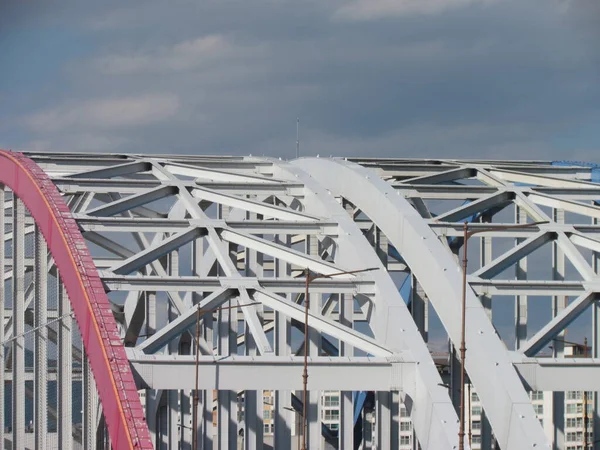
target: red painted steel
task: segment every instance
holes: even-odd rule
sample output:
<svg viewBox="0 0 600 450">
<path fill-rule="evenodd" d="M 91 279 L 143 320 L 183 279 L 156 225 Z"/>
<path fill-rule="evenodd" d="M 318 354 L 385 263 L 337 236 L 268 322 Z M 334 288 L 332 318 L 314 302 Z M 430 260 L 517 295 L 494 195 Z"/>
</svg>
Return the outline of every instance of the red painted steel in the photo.
<svg viewBox="0 0 600 450">
<path fill-rule="evenodd" d="M 33 161 L 20 153 L 0 150 L 0 182 L 9 187 L 25 204 L 45 238 L 69 297 L 96 383 L 113 449 L 152 449 L 153 447 L 142 407 L 125 350 L 114 319 L 108 299 L 85 241 L 66 203 L 48 175 Z"/>
</svg>

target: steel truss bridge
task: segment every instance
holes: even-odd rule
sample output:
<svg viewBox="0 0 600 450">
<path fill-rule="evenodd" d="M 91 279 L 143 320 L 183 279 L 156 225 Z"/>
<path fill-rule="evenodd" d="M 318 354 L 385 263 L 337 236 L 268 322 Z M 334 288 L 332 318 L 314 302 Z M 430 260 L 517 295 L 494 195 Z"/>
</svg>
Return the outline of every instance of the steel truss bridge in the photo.
<svg viewBox="0 0 600 450">
<path fill-rule="evenodd" d="M 546 435 L 533 409 L 528 390 L 553 391 L 555 424 L 563 420 L 565 390 L 598 390 L 600 334 L 598 315 L 600 232 L 600 188 L 595 167 L 589 164 L 518 161 L 305 158 L 292 161 L 247 157 L 46 153 L 0 152 L 0 209 L 4 211 L 0 227 L 0 260 L 5 282 L 0 285 L 3 343 L 0 398 L 0 441 L 8 448 L 149 448 L 191 449 L 197 348 L 199 401 L 197 409 L 198 449 L 236 449 L 242 429 L 244 449 L 263 449 L 263 390 L 274 391 L 274 449 L 292 448 L 291 430 L 299 410 L 303 354 L 309 355 L 308 448 L 323 449 L 320 395 L 325 390 L 341 391 L 339 431 L 327 437 L 339 449 L 359 448 L 354 430 L 362 404 L 358 392 L 374 392 L 375 449 L 399 448 L 399 404 L 407 408 L 421 449 L 455 449 L 458 445 L 459 362 L 451 351 L 449 381 L 443 380 L 427 346 L 430 317 L 436 317 L 444 339 L 460 347 L 462 274 L 459 261 L 464 221 L 487 230 L 471 239 L 466 302 L 466 371 L 484 406 L 482 448 L 521 449 L 564 447 L 564 429 L 556 425 L 553 436 Z M 304 278 L 306 269 L 321 275 L 372 268 L 369 272 L 315 280 L 310 286 L 309 345 L 304 349 Z M 564 357 L 564 334 L 568 326 L 590 338 L 591 358 Z M 513 310 L 512 335 L 502 340 L 491 311 L 508 305 Z M 506 229 L 504 225 L 544 221 L 543 225 Z M 528 334 L 528 307 L 538 324 Z M 197 343 L 194 329 L 199 315 L 201 332 Z M 533 315 L 534 303 L 549 312 Z M 237 305 L 251 305 L 237 309 L 217 309 Z"/>
</svg>

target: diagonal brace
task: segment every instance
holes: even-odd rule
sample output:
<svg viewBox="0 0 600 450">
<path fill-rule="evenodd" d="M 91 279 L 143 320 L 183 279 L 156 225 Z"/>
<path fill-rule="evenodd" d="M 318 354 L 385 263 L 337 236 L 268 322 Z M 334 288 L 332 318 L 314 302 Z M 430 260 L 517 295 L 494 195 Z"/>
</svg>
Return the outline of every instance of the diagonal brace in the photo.
<svg viewBox="0 0 600 450">
<path fill-rule="evenodd" d="M 533 356 L 538 352 L 567 326 L 571 323 L 588 307 L 597 299 L 597 293 L 586 292 L 572 302 L 559 314 L 549 322 L 524 345 L 521 350 L 526 356 Z"/>
</svg>

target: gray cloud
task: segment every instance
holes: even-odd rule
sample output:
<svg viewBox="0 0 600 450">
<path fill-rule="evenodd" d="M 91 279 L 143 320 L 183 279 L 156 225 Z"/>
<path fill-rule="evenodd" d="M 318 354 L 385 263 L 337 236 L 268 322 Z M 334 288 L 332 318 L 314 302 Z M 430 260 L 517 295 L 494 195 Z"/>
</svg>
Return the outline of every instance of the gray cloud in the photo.
<svg viewBox="0 0 600 450">
<path fill-rule="evenodd" d="M 591 39 L 595 23 L 590 18 L 593 2 L 586 0 L 566 2 L 461 0 L 416 2 L 412 0 L 357 2 L 298 2 L 268 1 L 180 2 L 174 5 L 152 0 L 141 4 L 104 3 L 89 10 L 80 6 L 37 12 L 35 22 L 74 28 L 88 39 L 89 51 L 63 62 L 60 75 L 45 85 L 40 73 L 39 99 L 30 99 L 25 92 L 8 93 L 9 99 L 24 105 L 10 144 L 21 147 L 34 146 L 64 150 L 105 150 L 199 152 L 230 154 L 293 155 L 296 117 L 301 116 L 302 148 L 308 154 L 353 154 L 444 157 L 487 156 L 561 158 L 576 154 L 583 159 L 594 159 L 599 136 L 590 129 L 600 114 L 599 55 Z M 156 99 L 172 99 L 164 109 Z M 155 103 L 139 103 L 142 99 L 155 99 Z M 122 102 L 138 100 L 128 108 Z"/>
</svg>

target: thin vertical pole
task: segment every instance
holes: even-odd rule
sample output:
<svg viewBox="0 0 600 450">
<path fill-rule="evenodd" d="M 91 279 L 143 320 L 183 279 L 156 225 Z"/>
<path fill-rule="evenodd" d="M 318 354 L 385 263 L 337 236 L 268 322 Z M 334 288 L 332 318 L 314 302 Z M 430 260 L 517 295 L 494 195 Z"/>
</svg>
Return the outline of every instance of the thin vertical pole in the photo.
<svg viewBox="0 0 600 450">
<path fill-rule="evenodd" d="M 296 145 L 296 158 L 299 158 L 299 118 L 297 118 L 297 128 Z"/>
<path fill-rule="evenodd" d="M 465 355 L 466 351 L 465 342 L 466 303 L 467 263 L 468 237 L 468 223 L 464 222 L 463 245 L 463 259 L 462 263 L 463 267 L 462 294 L 461 327 L 460 361 L 461 363 L 460 398 L 460 405 L 459 409 L 460 413 L 459 440 L 459 450 L 464 450 L 464 438 L 465 434 L 464 427 L 465 418 L 464 403 L 465 366 Z"/>
<path fill-rule="evenodd" d="M 197 450 L 198 446 L 198 400 L 199 378 L 199 355 L 200 321 L 200 309 L 198 306 L 197 310 L 196 329 L 196 341 L 195 374 L 195 387 L 193 399 L 193 427 L 192 431 L 193 439 L 192 449 Z"/>
<path fill-rule="evenodd" d="M 12 247 L 13 259 L 13 323 L 12 368 L 13 377 L 12 385 L 12 428 L 13 437 L 12 448 L 25 448 L 25 389 L 24 376 L 25 368 L 24 345 L 24 282 L 25 269 L 24 258 L 24 234 L 25 208 L 23 202 L 13 193 L 13 243 Z"/>
<path fill-rule="evenodd" d="M 303 427 L 302 446 L 302 450 L 306 450 L 306 441 L 308 417 L 307 396 L 307 391 L 308 373 L 307 369 L 308 361 L 308 337 L 309 329 L 308 325 L 309 305 L 309 293 L 310 271 L 307 267 L 305 271 L 305 313 L 304 336 L 304 353 L 303 376 Z"/>
<path fill-rule="evenodd" d="M 47 275 L 48 271 L 47 262 L 47 247 L 46 242 L 37 225 L 35 228 L 35 327 L 37 328 L 35 339 L 35 378 L 34 382 L 35 386 L 35 409 L 34 416 L 35 438 L 35 449 L 43 450 L 47 448 L 47 407 L 48 403 L 47 392 L 47 330 L 46 326 L 47 318 Z"/>
</svg>

